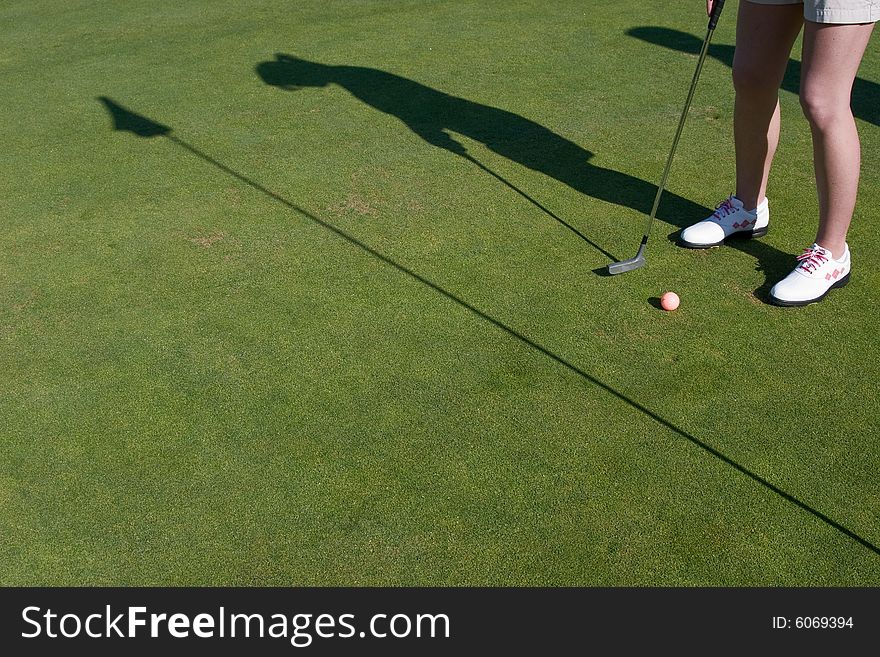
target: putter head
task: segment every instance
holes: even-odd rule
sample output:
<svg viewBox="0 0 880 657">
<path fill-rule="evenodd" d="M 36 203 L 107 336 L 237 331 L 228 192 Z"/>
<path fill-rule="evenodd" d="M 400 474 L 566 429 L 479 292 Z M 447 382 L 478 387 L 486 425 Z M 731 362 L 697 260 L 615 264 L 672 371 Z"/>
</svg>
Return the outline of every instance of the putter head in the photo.
<svg viewBox="0 0 880 657">
<path fill-rule="evenodd" d="M 644 265 L 646 261 L 644 255 L 640 252 L 637 256 L 631 259 L 610 264 L 608 267 L 609 274 L 614 275 L 627 272 L 638 268 Z"/>
</svg>

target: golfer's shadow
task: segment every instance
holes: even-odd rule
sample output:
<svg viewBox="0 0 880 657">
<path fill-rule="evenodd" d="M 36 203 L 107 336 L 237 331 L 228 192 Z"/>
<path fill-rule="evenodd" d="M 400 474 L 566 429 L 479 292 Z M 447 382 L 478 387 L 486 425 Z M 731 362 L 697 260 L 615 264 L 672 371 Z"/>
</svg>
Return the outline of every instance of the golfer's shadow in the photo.
<svg viewBox="0 0 880 657">
<path fill-rule="evenodd" d="M 396 118 L 427 143 L 468 159 L 512 187 L 509 183 L 468 154 L 464 147 L 451 133 L 458 133 L 483 144 L 492 151 L 528 168 L 542 173 L 588 196 L 645 213 L 649 210 L 656 188 L 654 184 L 620 172 L 590 164 L 593 153 L 531 120 L 511 112 L 448 94 L 407 78 L 369 67 L 323 64 L 284 54 L 277 54 L 275 60 L 260 63 L 255 67 L 259 77 L 267 84 L 288 90 L 325 87 L 331 84 L 339 85 L 367 105 Z M 705 207 L 671 193 L 665 196 L 658 213 L 659 219 L 680 227 L 706 215 Z M 518 188 L 519 193 L 540 205 Z"/>
<path fill-rule="evenodd" d="M 492 151 L 528 168 L 546 175 L 585 195 L 610 203 L 630 208 L 641 214 L 647 214 L 656 192 L 656 185 L 624 173 L 590 164 L 593 153 L 531 120 L 511 112 L 448 94 L 407 78 L 369 67 L 323 64 L 284 54 L 276 54 L 275 60 L 262 62 L 256 66 L 257 75 L 267 84 L 290 91 L 305 88 L 321 88 L 333 84 L 339 85 L 364 103 L 399 120 L 427 143 L 465 158 L 508 185 L 611 259 L 618 259 L 592 240 L 470 155 L 451 133 L 456 133 L 483 144 Z M 657 218 L 681 229 L 707 216 L 709 209 L 666 190 L 657 213 Z M 779 262 L 787 256 L 765 245 L 757 253 L 761 269 L 776 272 Z"/>
</svg>

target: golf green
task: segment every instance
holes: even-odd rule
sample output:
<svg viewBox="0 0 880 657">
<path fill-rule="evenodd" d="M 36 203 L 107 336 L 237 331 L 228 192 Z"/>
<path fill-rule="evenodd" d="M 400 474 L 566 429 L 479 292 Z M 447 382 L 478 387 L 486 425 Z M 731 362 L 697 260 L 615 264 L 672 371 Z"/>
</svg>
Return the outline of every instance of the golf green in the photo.
<svg viewBox="0 0 880 657">
<path fill-rule="evenodd" d="M 679 248 L 669 239 L 732 192 L 734 166 L 731 81 L 735 2 L 721 16 L 648 247 L 646 267 L 620 276 L 604 276 L 608 263 L 635 255 L 706 31 L 701 2 L 332 0 L 188 1 L 9 0 L 0 7 L 0 412 L 0 585 L 880 585 L 880 514 L 878 430 L 880 235 L 875 228 L 880 197 L 880 53 L 870 45 L 853 96 L 863 149 L 863 176 L 850 238 L 854 266 L 851 284 L 817 305 L 785 310 L 766 304 L 767 292 L 814 237 L 817 213 L 810 133 L 796 97 L 799 62 L 793 60 L 781 92 L 783 135 L 769 190 L 774 215 L 766 238 L 702 252 Z M 668 289 L 681 295 L 680 309 L 664 313 L 656 299 Z"/>
</svg>

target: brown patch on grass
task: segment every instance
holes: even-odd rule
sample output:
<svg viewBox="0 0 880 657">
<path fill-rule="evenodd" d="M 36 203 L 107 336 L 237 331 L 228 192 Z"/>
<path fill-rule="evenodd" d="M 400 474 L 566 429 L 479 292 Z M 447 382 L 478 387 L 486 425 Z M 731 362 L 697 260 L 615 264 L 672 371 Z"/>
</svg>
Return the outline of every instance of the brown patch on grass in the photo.
<svg viewBox="0 0 880 657">
<path fill-rule="evenodd" d="M 215 232 L 205 235 L 185 238 L 189 241 L 204 248 L 211 248 L 215 243 L 223 241 L 227 237 L 225 233 L 216 230 Z"/>
<path fill-rule="evenodd" d="M 237 187 L 233 186 L 227 186 L 225 191 L 226 193 L 226 199 L 229 203 L 237 205 L 240 203 L 240 191 Z"/>
<path fill-rule="evenodd" d="M 721 113 L 720 109 L 714 106 L 710 105 L 702 108 L 702 113 L 706 121 L 710 122 L 719 120 L 721 117 Z"/>
<path fill-rule="evenodd" d="M 29 299 L 21 303 L 13 304 L 12 309 L 16 312 L 20 312 L 32 306 L 34 303 L 33 299 Z"/>
<path fill-rule="evenodd" d="M 35 305 L 35 301 L 38 295 L 38 291 L 30 291 L 27 298 L 21 302 L 12 304 L 11 308 L 15 312 L 21 312 Z"/>
<path fill-rule="evenodd" d="M 344 203 L 327 207 L 328 212 L 338 215 L 344 214 L 349 212 L 353 212 L 359 215 L 375 217 L 379 214 L 378 210 L 371 205 L 367 200 L 358 194 L 351 193 Z"/>
<path fill-rule="evenodd" d="M 767 305 L 767 302 L 761 299 L 756 295 L 754 291 L 751 291 L 746 297 L 748 301 L 757 306 L 763 307 Z"/>
<path fill-rule="evenodd" d="M 747 282 L 729 281 L 725 286 L 736 295 L 744 298 L 756 306 L 766 306 L 766 302 L 762 300 L 757 296 L 754 288 L 745 284 Z"/>
</svg>

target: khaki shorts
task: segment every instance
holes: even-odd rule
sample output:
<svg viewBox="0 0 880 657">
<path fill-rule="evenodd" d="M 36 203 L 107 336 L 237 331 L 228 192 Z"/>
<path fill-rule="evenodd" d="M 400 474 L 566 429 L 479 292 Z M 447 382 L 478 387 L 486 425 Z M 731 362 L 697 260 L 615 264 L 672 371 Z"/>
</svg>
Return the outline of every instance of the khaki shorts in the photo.
<svg viewBox="0 0 880 657">
<path fill-rule="evenodd" d="M 804 4 L 804 18 L 812 22 L 832 24 L 853 24 L 872 23 L 880 20 L 880 0 L 747 0 L 758 4 L 777 5 Z"/>
</svg>

